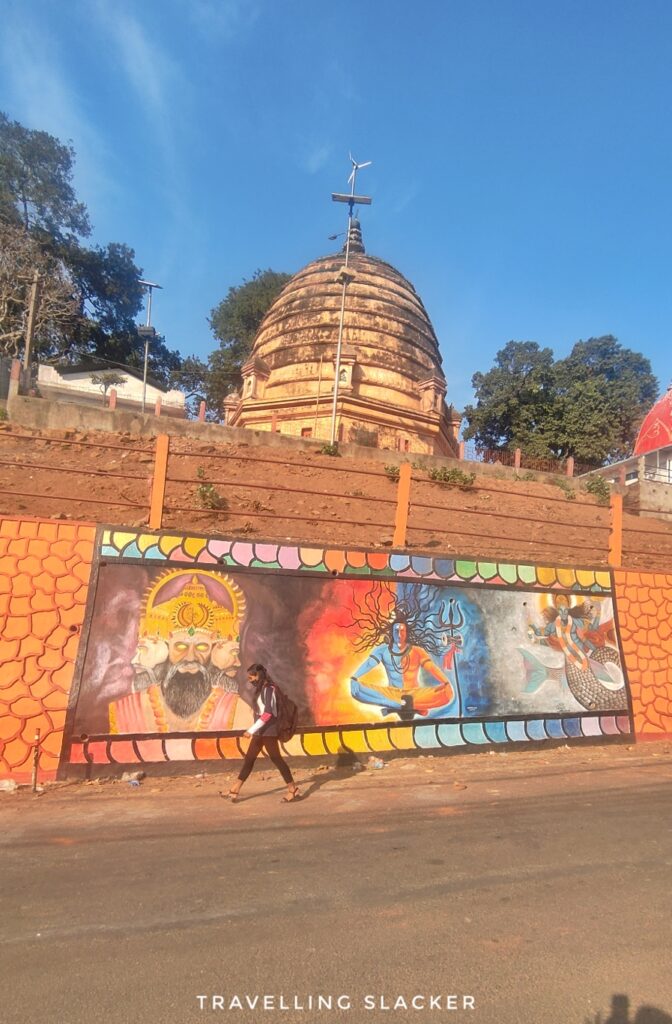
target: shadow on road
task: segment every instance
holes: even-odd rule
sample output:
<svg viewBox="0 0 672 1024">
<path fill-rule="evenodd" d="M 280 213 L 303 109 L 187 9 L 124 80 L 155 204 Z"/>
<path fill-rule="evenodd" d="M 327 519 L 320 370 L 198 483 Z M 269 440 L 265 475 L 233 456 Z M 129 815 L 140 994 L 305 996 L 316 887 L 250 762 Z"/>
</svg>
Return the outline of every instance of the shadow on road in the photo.
<svg viewBox="0 0 672 1024">
<path fill-rule="evenodd" d="M 308 782 L 303 784 L 307 788 L 302 788 L 301 798 L 305 799 L 312 795 L 328 783 L 346 779 L 351 777 L 355 764 L 359 764 L 359 759 L 353 754 L 346 751 L 337 755 L 334 767 L 320 768 Z"/>
<path fill-rule="evenodd" d="M 586 1018 L 583 1024 L 672 1024 L 672 1016 L 654 1006 L 641 1005 L 633 1018 L 630 1014 L 630 1001 L 628 996 L 624 994 L 613 994 L 612 999 L 611 1010 L 609 1016 L 605 1018 L 599 1011 L 594 1018 Z"/>
<path fill-rule="evenodd" d="M 319 767 L 310 778 L 297 784 L 300 788 L 300 794 L 293 803 L 303 801 L 323 787 L 327 783 L 343 780 L 351 777 L 354 765 L 359 763 L 358 758 L 353 754 L 345 752 L 338 755 L 333 767 Z M 237 803 L 249 802 L 262 797 L 266 797 L 273 792 L 285 793 L 285 785 L 280 785 L 269 790 L 248 794 L 243 790 Z M 221 790 L 219 795 L 226 796 Z M 264 769 L 268 768 L 264 764 Z"/>
</svg>

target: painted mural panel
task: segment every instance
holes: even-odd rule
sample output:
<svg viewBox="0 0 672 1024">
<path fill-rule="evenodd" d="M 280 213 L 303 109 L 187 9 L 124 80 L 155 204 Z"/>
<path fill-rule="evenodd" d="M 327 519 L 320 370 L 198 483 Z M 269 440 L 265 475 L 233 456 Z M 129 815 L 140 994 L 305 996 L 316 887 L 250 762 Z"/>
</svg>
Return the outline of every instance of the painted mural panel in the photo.
<svg viewBox="0 0 672 1024">
<path fill-rule="evenodd" d="M 90 626 L 69 723 L 71 761 L 132 761 L 241 756 L 245 746 L 240 734 L 253 719 L 244 667 L 260 660 L 300 707 L 301 733 L 289 745 L 289 753 L 320 754 L 354 750 L 405 749 L 621 734 L 630 731 L 627 684 L 621 662 L 608 574 L 582 570 L 540 568 L 405 557 L 379 552 L 344 552 L 105 531 L 96 589 L 90 605 Z"/>
</svg>

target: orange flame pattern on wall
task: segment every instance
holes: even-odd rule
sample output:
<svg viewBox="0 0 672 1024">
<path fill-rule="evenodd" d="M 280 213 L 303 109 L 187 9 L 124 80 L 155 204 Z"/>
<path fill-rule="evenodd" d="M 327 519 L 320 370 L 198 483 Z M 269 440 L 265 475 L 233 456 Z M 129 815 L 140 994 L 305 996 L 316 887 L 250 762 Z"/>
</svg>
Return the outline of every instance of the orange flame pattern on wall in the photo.
<svg viewBox="0 0 672 1024">
<path fill-rule="evenodd" d="M 41 734 L 40 779 L 54 778 L 59 763 L 67 705 L 85 612 L 96 528 L 86 524 L 7 519 L 0 519 L 0 776 L 22 781 L 30 778 L 33 743 L 37 728 Z"/>
<path fill-rule="evenodd" d="M 626 571 L 614 571 L 614 579 L 621 638 L 632 696 L 635 732 L 638 736 L 656 738 L 663 734 L 672 735 L 672 575 Z"/>
</svg>

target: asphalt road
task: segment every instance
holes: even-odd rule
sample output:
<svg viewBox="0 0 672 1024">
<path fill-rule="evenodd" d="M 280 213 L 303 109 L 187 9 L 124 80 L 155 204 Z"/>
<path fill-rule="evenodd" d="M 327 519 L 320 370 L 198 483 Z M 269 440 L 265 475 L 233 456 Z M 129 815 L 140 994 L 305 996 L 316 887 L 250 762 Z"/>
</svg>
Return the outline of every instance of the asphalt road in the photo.
<svg viewBox="0 0 672 1024">
<path fill-rule="evenodd" d="M 233 808 L 216 796 L 220 781 L 144 784 L 142 789 L 81 787 L 40 798 L 4 795 L 0 803 L 1 895 L 0 962 L 3 979 L 0 1018 L 4 1024 L 92 1024 L 187 1024 L 209 1022 L 416 1022 L 473 1021 L 482 1024 L 578 1024 L 607 1018 L 614 994 L 630 999 L 630 1021 L 645 1003 L 661 1012 L 637 1019 L 659 1024 L 671 1013 L 672 762 L 668 759 L 645 763 L 555 764 L 540 770 L 504 766 L 456 783 L 455 768 L 391 767 L 384 772 L 316 774 L 307 800 L 282 808 L 272 777 L 253 776 L 246 801 Z M 210 1008 L 244 996 L 275 997 L 275 1009 Z M 323 995 L 335 1009 L 279 1009 L 281 993 L 289 1007 Z M 422 1008 L 392 1009 L 398 997 Z"/>
</svg>

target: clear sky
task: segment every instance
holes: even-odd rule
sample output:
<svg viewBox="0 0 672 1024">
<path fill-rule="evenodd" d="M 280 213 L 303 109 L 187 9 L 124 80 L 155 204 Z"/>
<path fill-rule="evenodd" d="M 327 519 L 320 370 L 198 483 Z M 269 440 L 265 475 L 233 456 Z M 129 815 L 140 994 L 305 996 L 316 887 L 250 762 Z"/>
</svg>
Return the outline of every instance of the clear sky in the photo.
<svg viewBox="0 0 672 1024">
<path fill-rule="evenodd" d="M 327 236 L 344 228 L 344 208 L 330 203 L 331 190 L 346 190 L 348 150 L 373 164 L 358 181 L 375 202 L 361 213 L 366 250 L 391 262 L 412 281 L 427 307 L 440 340 L 450 399 L 459 407 L 471 399 L 470 376 L 491 366 L 495 352 L 511 339 L 537 341 L 563 356 L 577 339 L 608 333 L 648 356 L 664 390 L 670 380 L 672 192 L 672 2 L 657 0 L 302 0 L 0 0 L 0 106 L 9 116 L 73 142 L 77 153 L 76 187 L 91 214 L 96 242 L 120 241 L 131 245 L 145 274 L 165 287 L 156 297 L 153 321 L 173 349 L 205 356 L 214 346 L 206 316 L 228 289 L 261 268 L 292 271 L 334 248 Z"/>
</svg>

